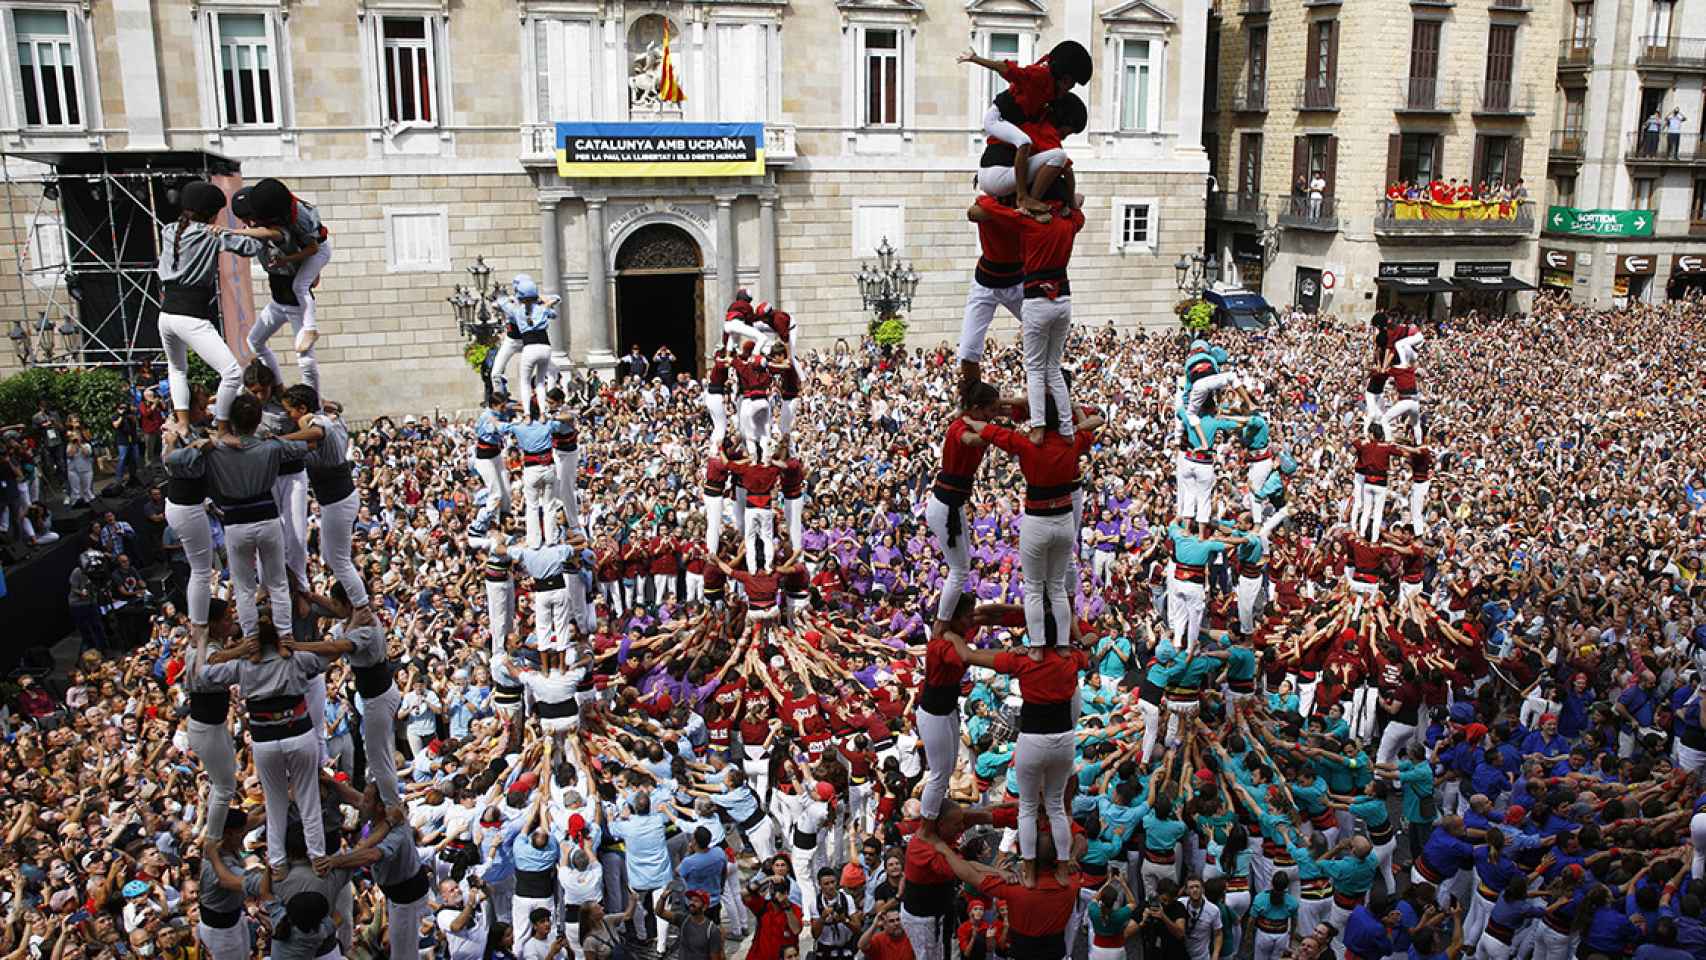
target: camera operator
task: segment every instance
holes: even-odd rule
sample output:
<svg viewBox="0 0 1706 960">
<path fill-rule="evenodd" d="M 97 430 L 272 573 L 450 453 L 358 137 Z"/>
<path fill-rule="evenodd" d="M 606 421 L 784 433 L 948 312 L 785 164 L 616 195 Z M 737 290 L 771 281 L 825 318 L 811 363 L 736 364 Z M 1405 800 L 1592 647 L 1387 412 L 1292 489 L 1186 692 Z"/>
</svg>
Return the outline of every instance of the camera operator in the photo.
<svg viewBox="0 0 1706 960">
<path fill-rule="evenodd" d="M 786 947 L 798 945 L 803 924 L 803 916 L 799 907 L 790 902 L 788 878 L 762 874 L 748 885 L 744 902 L 756 917 L 756 931 L 746 960 L 780 960 Z"/>
<path fill-rule="evenodd" d="M 101 551 L 92 549 L 84 552 L 68 579 L 68 604 L 71 617 L 82 639 L 82 649 L 106 652 L 109 642 L 100 606 L 108 593 L 112 568 L 111 558 Z"/>
<path fill-rule="evenodd" d="M 110 574 L 111 591 L 111 610 L 117 641 L 123 649 L 135 649 L 147 639 L 149 624 L 149 604 L 151 597 L 139 572 L 132 564 L 129 554 L 119 553 Z"/>
<path fill-rule="evenodd" d="M 113 430 L 117 461 L 114 474 L 114 485 L 140 484 L 140 471 L 142 456 L 140 420 L 135 405 L 127 400 L 116 404 L 110 425 Z"/>
<path fill-rule="evenodd" d="M 486 899 L 483 882 L 476 877 L 468 877 L 463 884 L 453 880 L 442 881 L 439 886 L 440 906 L 436 919 L 438 927 L 448 943 L 447 960 L 483 960 L 491 924 L 484 906 Z"/>
</svg>

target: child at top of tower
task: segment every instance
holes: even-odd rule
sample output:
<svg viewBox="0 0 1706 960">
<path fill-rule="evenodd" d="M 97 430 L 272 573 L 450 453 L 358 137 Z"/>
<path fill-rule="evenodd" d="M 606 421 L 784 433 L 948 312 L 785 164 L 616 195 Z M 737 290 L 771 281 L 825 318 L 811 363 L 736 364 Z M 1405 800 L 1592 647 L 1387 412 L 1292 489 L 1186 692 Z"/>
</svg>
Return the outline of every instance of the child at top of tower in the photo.
<svg viewBox="0 0 1706 960">
<path fill-rule="evenodd" d="M 984 129 L 992 144 L 1004 143 L 1016 148 L 1010 178 L 1003 178 L 987 168 L 980 172 L 979 188 L 998 197 L 1015 192 L 1017 204 L 1023 209 L 1041 213 L 1048 206 L 1034 198 L 1046 190 L 1065 164 L 1064 152 L 1052 153 L 1037 174 L 1037 182 L 1033 187 L 1028 174 L 1034 154 L 1041 154 L 1024 124 L 1041 120 L 1052 102 L 1091 79 L 1094 64 L 1082 44 L 1069 40 L 1057 44 L 1049 54 L 1034 64 L 1021 67 L 1015 61 L 986 59 L 968 51 L 959 58 L 960 62 L 970 62 L 994 71 L 1008 81 L 1009 87 L 995 98 L 984 117 Z M 1056 124 L 1062 138 L 1073 133 Z M 1060 151 L 1057 144 L 1050 151 Z"/>
</svg>

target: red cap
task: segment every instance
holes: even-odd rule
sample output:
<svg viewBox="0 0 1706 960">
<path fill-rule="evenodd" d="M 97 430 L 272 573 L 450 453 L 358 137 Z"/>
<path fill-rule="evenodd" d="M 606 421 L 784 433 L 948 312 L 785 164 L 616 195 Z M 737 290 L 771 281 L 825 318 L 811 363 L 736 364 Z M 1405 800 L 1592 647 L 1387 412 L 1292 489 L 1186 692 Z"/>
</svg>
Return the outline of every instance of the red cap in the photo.
<svg viewBox="0 0 1706 960">
<path fill-rule="evenodd" d="M 1550 713 L 1545 713 L 1540 718 L 1540 724 L 1543 725 L 1549 723 L 1557 722 L 1558 718 L 1556 714 Z"/>
<path fill-rule="evenodd" d="M 1205 783 L 1213 782 L 1214 778 L 1213 772 L 1207 769 L 1199 769 L 1194 773 L 1197 779 Z"/>
<path fill-rule="evenodd" d="M 1465 727 L 1464 731 L 1469 742 L 1478 742 L 1486 736 L 1488 729 L 1484 724 L 1478 723 L 1471 723 Z"/>
<path fill-rule="evenodd" d="M 350 778 L 348 772 L 340 771 L 335 773 L 333 778 L 335 782 L 344 783 L 349 782 Z"/>
<path fill-rule="evenodd" d="M 537 774 L 530 772 L 526 772 L 517 777 L 508 788 L 511 793 L 522 793 L 529 792 L 539 784 Z"/>
<path fill-rule="evenodd" d="M 576 813 L 570 816 L 568 820 L 567 829 L 569 836 L 574 839 L 579 839 L 585 835 L 587 831 L 587 825 L 583 815 Z"/>
<path fill-rule="evenodd" d="M 852 887 L 861 886 L 866 883 L 866 875 L 862 868 L 856 863 L 848 863 L 843 869 L 840 876 L 840 884 L 844 887 Z"/>
<path fill-rule="evenodd" d="M 823 781 L 818 781 L 815 786 L 815 793 L 818 799 L 827 802 L 833 799 L 835 794 L 835 789 L 830 783 Z"/>
<path fill-rule="evenodd" d="M 1512 805 L 1507 808 L 1505 816 L 1505 823 L 1514 826 L 1520 825 L 1526 817 L 1527 810 L 1522 805 Z"/>
<path fill-rule="evenodd" d="M 690 890 L 686 892 L 686 898 L 689 903 L 696 903 L 702 908 L 707 907 L 709 903 L 709 897 L 707 893 L 697 890 Z"/>
</svg>

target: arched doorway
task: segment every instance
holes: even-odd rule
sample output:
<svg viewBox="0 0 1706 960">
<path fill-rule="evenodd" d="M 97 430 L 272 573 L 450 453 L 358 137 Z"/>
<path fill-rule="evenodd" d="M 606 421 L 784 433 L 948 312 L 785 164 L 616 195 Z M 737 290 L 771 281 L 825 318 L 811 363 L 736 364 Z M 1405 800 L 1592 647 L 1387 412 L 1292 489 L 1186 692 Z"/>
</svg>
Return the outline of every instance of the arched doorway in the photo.
<svg viewBox="0 0 1706 960">
<path fill-rule="evenodd" d="M 697 242 L 684 229 L 668 224 L 649 224 L 638 229 L 623 242 L 616 255 L 616 278 L 618 350 L 624 357 L 636 344 L 649 360 L 658 347 L 667 345 L 675 358 L 673 369 L 697 376 L 704 351 L 704 296 L 703 257 Z"/>
</svg>

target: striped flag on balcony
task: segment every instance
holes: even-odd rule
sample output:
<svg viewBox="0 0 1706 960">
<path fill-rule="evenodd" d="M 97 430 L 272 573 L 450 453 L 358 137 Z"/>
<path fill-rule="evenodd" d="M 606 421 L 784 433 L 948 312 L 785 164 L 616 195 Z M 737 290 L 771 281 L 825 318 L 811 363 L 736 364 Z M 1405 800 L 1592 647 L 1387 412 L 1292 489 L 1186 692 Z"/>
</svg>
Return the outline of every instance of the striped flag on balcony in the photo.
<svg viewBox="0 0 1706 960">
<path fill-rule="evenodd" d="M 670 54 L 670 39 L 667 19 L 664 26 L 663 47 L 657 96 L 663 103 L 678 104 L 684 102 L 686 98 L 685 94 L 676 77 Z"/>
</svg>

